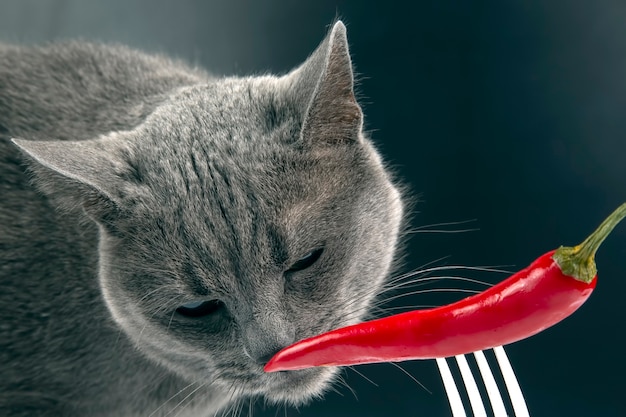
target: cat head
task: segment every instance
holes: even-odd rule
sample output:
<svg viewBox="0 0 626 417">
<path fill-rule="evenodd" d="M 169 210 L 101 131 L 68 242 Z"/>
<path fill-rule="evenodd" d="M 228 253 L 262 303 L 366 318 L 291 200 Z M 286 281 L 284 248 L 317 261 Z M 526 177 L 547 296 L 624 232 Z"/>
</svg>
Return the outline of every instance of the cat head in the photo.
<svg viewBox="0 0 626 417">
<path fill-rule="evenodd" d="M 321 393 L 337 370 L 328 368 L 265 374 L 262 365 L 281 348 L 300 339 L 361 320 L 379 291 L 392 263 L 402 216 L 401 197 L 369 140 L 362 134 L 362 114 L 353 92 L 353 76 L 344 26 L 338 21 L 316 51 L 302 65 L 283 77 L 228 78 L 176 90 L 139 126 L 130 131 L 112 132 L 97 139 L 71 142 L 14 140 L 26 155 L 39 188 L 76 217 L 83 213 L 99 227 L 99 280 L 105 302 L 115 322 L 145 355 L 191 381 L 207 381 L 235 394 L 259 394 L 272 401 L 299 403 Z"/>
</svg>

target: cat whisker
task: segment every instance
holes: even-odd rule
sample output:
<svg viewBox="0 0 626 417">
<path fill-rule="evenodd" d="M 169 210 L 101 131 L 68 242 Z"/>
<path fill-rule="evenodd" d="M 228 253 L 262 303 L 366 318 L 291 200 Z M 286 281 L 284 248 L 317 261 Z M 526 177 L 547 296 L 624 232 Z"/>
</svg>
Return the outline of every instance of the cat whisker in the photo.
<svg viewBox="0 0 626 417">
<path fill-rule="evenodd" d="M 512 272 L 507 270 L 501 269 L 501 266 L 474 266 L 452 265 L 441 265 L 443 266 L 438 266 L 426 268 L 419 268 L 414 270 L 392 278 L 388 280 L 387 285 L 395 283 L 402 280 L 416 276 L 430 274 L 428 273 L 452 270 L 465 270 L 481 272 L 487 272 L 511 274 Z"/>
<path fill-rule="evenodd" d="M 372 314 L 369 308 L 364 307 L 360 309 L 346 314 L 345 314 L 340 321 L 336 323 L 335 327 L 340 327 L 355 323 L 361 321 L 365 318 L 369 317 Z"/>
<path fill-rule="evenodd" d="M 229 398 L 227 402 L 228 403 L 228 407 L 224 409 L 220 410 L 218 410 L 214 413 L 214 417 L 218 416 L 227 416 L 232 408 L 234 404 L 233 405 L 234 391 L 234 384 L 235 383 L 231 382 L 226 390 L 225 394 L 229 396 Z"/>
<path fill-rule="evenodd" d="M 345 310 L 349 310 L 361 303 L 356 310 L 357 311 L 367 309 L 370 302 L 373 299 L 388 291 L 383 287 L 381 288 L 374 288 L 376 289 L 366 291 L 354 297 L 350 302 L 346 303 L 343 307 Z"/>
<path fill-rule="evenodd" d="M 401 310 L 410 310 L 429 309 L 438 307 L 438 305 L 420 304 L 416 305 L 395 306 L 389 307 L 376 307 L 379 311 L 382 314 L 386 314 L 392 311 Z"/>
<path fill-rule="evenodd" d="M 231 394 L 228 402 L 229 406 L 221 413 L 220 413 L 222 417 L 230 416 L 232 417 L 237 401 L 233 401 L 233 395 L 235 394 Z"/>
<path fill-rule="evenodd" d="M 179 407 L 180 407 L 180 408 L 174 416 L 174 417 L 178 417 L 192 401 L 188 401 L 185 405 L 181 407 L 182 404 L 188 399 L 192 397 L 194 394 L 207 385 L 207 382 L 204 382 L 197 387 L 188 394 L 171 409 L 165 416 L 169 415 Z"/>
<path fill-rule="evenodd" d="M 444 279 L 453 279 L 488 286 L 494 285 L 493 284 L 482 281 L 464 277 L 448 276 L 428 276 L 417 278 L 404 282 L 399 281 L 419 275 L 425 275 L 434 272 L 448 270 L 467 270 L 484 272 L 511 273 L 507 271 L 493 267 L 476 266 L 474 267 L 458 265 L 440 266 L 419 269 L 406 273 L 394 278 L 383 285 L 382 289 L 377 288 L 364 293 L 356 297 L 343 307 L 349 309 L 356 305 L 365 301 L 369 298 L 375 297 L 379 297 L 384 294 L 404 287 L 408 287 L 416 284 L 419 285 L 423 282 L 426 283 L 430 281 L 434 281 Z M 382 302 L 390 301 L 387 299 Z M 379 301 L 376 305 L 380 305 Z M 438 262 L 438 260 L 432 262 Z"/>
<path fill-rule="evenodd" d="M 373 316 L 373 318 L 377 318 L 377 314 L 372 312 L 372 310 L 379 310 L 379 315 L 384 315 L 386 310 L 403 309 L 410 309 L 410 306 L 406 306 L 382 308 L 383 305 L 391 301 L 407 296 L 426 293 L 441 292 L 460 292 L 473 294 L 481 292 L 476 290 L 457 288 L 432 288 L 413 291 L 400 294 L 380 300 L 370 304 L 369 306 L 365 305 L 351 311 L 344 313 L 340 322 L 336 323 L 336 327 L 341 327 L 352 323 L 355 318 L 360 319 L 365 316 Z M 437 306 L 429 305 L 419 306 L 419 305 L 412 308 L 432 308 Z M 346 306 L 349 307 L 363 300 L 354 300 Z"/>
<path fill-rule="evenodd" d="M 142 328 L 139 333 L 138 338 L 138 342 L 141 342 L 143 335 L 145 328 L 146 330 L 147 324 L 146 322 Z"/>
<path fill-rule="evenodd" d="M 241 400 L 237 399 L 233 401 L 233 405 L 229 410 L 229 415 L 232 417 L 238 417 L 239 413 L 238 410 L 240 406 L 240 401 Z"/>
<path fill-rule="evenodd" d="M 132 258 L 124 259 L 124 265 L 102 262 L 101 265 L 102 266 L 109 269 L 113 267 L 118 270 L 125 272 L 133 273 L 140 272 L 144 272 L 152 274 L 157 274 L 160 276 L 167 276 L 176 280 L 180 279 L 180 275 L 174 271 L 166 269 L 162 269 L 147 265 L 138 261 L 134 262 Z"/>
<path fill-rule="evenodd" d="M 361 302 L 365 304 L 350 312 L 345 315 L 356 316 L 355 312 L 360 312 L 367 309 L 368 307 L 365 302 L 368 298 L 376 296 L 379 297 L 394 290 L 405 287 L 424 285 L 432 281 L 438 281 L 446 279 L 472 283 L 487 286 L 491 286 L 492 284 L 486 282 L 464 277 L 452 276 L 436 276 L 432 277 L 424 277 L 417 280 L 412 280 L 405 283 L 395 284 L 394 286 L 377 290 L 375 295 L 372 291 L 360 295 L 343 306 L 348 311 Z M 453 291 L 472 292 L 476 290 L 462 289 L 455 290 L 450 289 L 432 290 L 428 290 L 414 291 L 400 294 L 375 301 L 369 305 L 369 308 L 375 308 L 395 299 L 410 295 L 418 294 L 422 292 Z"/>
<path fill-rule="evenodd" d="M 435 223 L 416 227 L 403 231 L 408 234 L 418 232 L 425 230 L 433 230 L 430 228 L 448 226 L 453 226 L 465 224 L 475 222 L 478 220 L 476 219 L 468 219 L 468 220 L 448 222 Z"/>
<path fill-rule="evenodd" d="M 409 287 L 422 286 L 427 284 L 432 281 L 449 280 L 458 281 L 462 281 L 482 285 L 488 287 L 494 286 L 493 284 L 483 281 L 475 279 L 457 276 L 430 276 L 428 277 L 423 277 L 403 282 L 384 288 L 379 294 L 383 294 L 387 292 L 393 291 L 397 289 Z"/>
<path fill-rule="evenodd" d="M 446 292 L 459 292 L 461 293 L 476 294 L 481 292 L 477 290 L 457 288 L 434 288 L 432 289 L 425 289 L 413 291 L 396 295 L 380 301 L 380 302 L 374 304 L 374 306 L 379 306 L 385 303 L 404 297 L 413 295 L 429 293 Z"/>
<path fill-rule="evenodd" d="M 167 325 L 166 331 L 169 331 L 170 328 L 174 317 L 176 313 L 176 309 L 173 309 L 169 320 L 168 323 L 168 327 Z"/>
<path fill-rule="evenodd" d="M 164 285 L 156 288 L 143 295 L 137 302 L 138 304 L 142 302 L 147 298 L 155 293 L 168 289 L 171 289 L 171 286 L 165 285 Z"/>
<path fill-rule="evenodd" d="M 347 321 L 346 318 L 350 316 L 351 317 L 355 316 L 360 317 L 368 312 L 370 307 L 371 307 L 371 303 L 367 303 L 365 297 L 362 297 L 355 299 L 343 306 L 344 310 L 343 319 L 342 321 Z"/>
<path fill-rule="evenodd" d="M 494 284 L 465 277 L 449 276 L 428 276 L 430 273 L 449 270 L 464 270 L 484 272 L 507 273 L 512 273 L 497 266 L 475 266 L 453 265 L 427 266 L 441 261 L 447 257 L 443 257 L 427 263 L 415 270 L 400 275 L 393 278 L 388 282 L 383 285 L 382 289 L 377 289 L 361 294 L 354 298 L 344 306 L 347 310 L 356 305 L 361 303 L 368 304 L 368 298 L 379 297 L 384 294 L 400 289 L 412 286 L 426 284 L 432 281 L 437 281 L 443 279 L 448 279 L 468 282 L 480 285 L 490 286 Z M 359 318 L 363 317 L 362 310 L 367 310 L 368 306 L 362 305 L 351 312 L 345 313 L 343 322 L 350 324 L 351 320 L 345 320 L 346 316 L 350 318 Z M 390 297 L 374 302 L 370 307 L 374 309 L 391 300 L 405 295 L 398 295 L 395 297 Z M 421 275 L 426 275 L 404 282 L 399 282 L 408 278 L 415 277 Z M 413 292 L 406 295 L 415 294 Z"/>
<path fill-rule="evenodd" d="M 192 386 L 198 383 L 198 381 L 194 381 L 181 389 L 164 402 L 161 405 L 148 415 L 148 417 L 152 417 L 153 416 L 160 410 L 169 402 L 186 390 Z"/>
<path fill-rule="evenodd" d="M 149 318 L 142 328 L 140 332 L 138 337 L 138 341 L 141 342 L 143 335 L 144 331 L 148 325 L 150 321 L 158 314 L 160 314 L 165 311 L 171 308 L 173 311 L 170 317 L 170 325 L 174 316 L 175 308 L 182 300 L 181 298 L 173 298 L 175 299 L 170 299 L 166 302 L 160 305 L 157 309 L 153 311 Z M 167 329 L 169 331 L 169 323 Z"/>
<path fill-rule="evenodd" d="M 254 406 L 254 402 L 253 397 L 250 397 L 248 400 L 248 417 L 252 417 L 253 415 Z"/>
<path fill-rule="evenodd" d="M 351 392 L 354 397 L 356 401 L 358 401 L 358 397 L 355 390 L 350 386 L 346 380 L 342 375 L 338 375 L 337 380 L 340 383 L 344 386 Z"/>
<path fill-rule="evenodd" d="M 445 255 L 427 262 L 423 264 L 416 268 L 418 270 L 420 270 L 425 269 L 431 265 L 436 265 L 437 263 L 445 261 L 446 259 L 450 259 L 452 255 Z"/>
<path fill-rule="evenodd" d="M 401 366 L 397 363 L 393 362 L 387 362 L 390 364 L 399 369 L 416 383 L 427 392 L 432 395 L 432 391 L 431 391 L 422 383 L 418 380 Z"/>
<path fill-rule="evenodd" d="M 237 406 L 235 417 L 240 417 L 242 412 L 243 412 L 244 402 L 243 400 L 238 400 L 238 408 Z"/>
<path fill-rule="evenodd" d="M 384 308 L 382 308 L 378 306 L 372 306 L 366 314 L 365 319 L 366 320 L 377 318 L 382 316 L 386 313 Z"/>
<path fill-rule="evenodd" d="M 278 417 L 278 416 L 282 409 L 283 410 L 285 417 L 287 414 L 287 405 L 285 404 L 280 404 L 276 406 L 276 411 L 274 417 Z"/>
<path fill-rule="evenodd" d="M 387 281 L 387 284 L 395 283 L 413 277 L 430 276 L 430 274 L 434 272 L 451 271 L 468 271 L 477 272 L 500 273 L 512 274 L 512 272 L 507 270 L 501 269 L 501 266 L 474 266 L 452 265 L 442 265 L 433 267 L 412 270 L 391 279 Z"/>
<path fill-rule="evenodd" d="M 399 310 L 411 310 L 437 307 L 437 305 L 418 305 L 408 306 L 380 307 L 385 304 L 396 299 L 407 296 L 425 293 L 438 292 L 463 292 L 472 294 L 480 292 L 478 290 L 455 288 L 436 288 L 432 289 L 425 289 L 399 294 L 376 301 L 367 306 L 361 306 L 355 310 L 344 313 L 342 323 L 345 325 L 350 324 L 354 318 L 361 319 L 365 316 L 367 320 L 387 315 L 388 311 Z M 469 279 L 462 277 L 455 277 L 460 280 L 485 285 L 493 285 L 483 282 Z M 353 301 L 346 306 L 348 307 L 362 301 L 362 298 Z M 445 277 L 432 277 L 431 281 L 439 280 Z M 382 291 L 379 295 L 383 294 L 390 291 Z"/>
<path fill-rule="evenodd" d="M 372 296 L 368 295 L 362 297 L 358 297 L 354 299 L 349 303 L 344 306 L 345 309 L 339 321 L 334 323 L 335 327 L 346 325 L 359 321 L 361 321 L 370 317 L 376 316 L 375 310 L 382 312 L 381 306 L 385 304 L 386 300 L 372 301 L 367 300 Z"/>
<path fill-rule="evenodd" d="M 240 388 L 235 387 L 235 382 L 232 382 L 227 390 L 229 393 L 229 406 L 225 412 L 224 411 L 224 415 L 229 415 L 227 414 L 233 415 L 236 406 L 239 401 L 235 399 L 237 394 L 239 394 Z"/>
<path fill-rule="evenodd" d="M 470 228 L 468 229 L 449 230 L 439 229 L 432 229 L 418 230 L 414 230 L 406 231 L 405 234 L 429 233 L 453 234 L 458 233 L 473 232 L 481 230 L 478 228 Z"/>
<path fill-rule="evenodd" d="M 372 384 L 377 387 L 379 387 L 380 386 L 362 373 L 357 370 L 354 366 L 347 366 L 347 368 L 351 370 L 360 376 L 364 379 Z"/>
<path fill-rule="evenodd" d="M 343 397 L 345 397 L 345 395 L 336 388 L 332 385 L 327 388 L 339 395 Z"/>
<path fill-rule="evenodd" d="M 438 258 L 428 262 L 419 266 L 413 270 L 397 276 L 388 277 L 390 278 L 386 281 L 389 283 L 392 283 L 406 278 L 410 276 L 410 274 L 419 274 L 423 271 L 429 271 L 432 266 L 451 257 L 449 256 L 445 256 Z M 437 266 L 433 268 L 438 268 Z"/>
</svg>

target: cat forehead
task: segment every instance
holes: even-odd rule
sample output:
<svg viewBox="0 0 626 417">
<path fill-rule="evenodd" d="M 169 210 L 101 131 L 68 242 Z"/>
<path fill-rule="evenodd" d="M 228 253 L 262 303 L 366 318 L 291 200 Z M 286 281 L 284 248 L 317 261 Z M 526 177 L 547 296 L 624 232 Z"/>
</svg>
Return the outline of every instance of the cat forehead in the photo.
<svg viewBox="0 0 626 417">
<path fill-rule="evenodd" d="M 266 139 L 248 139 L 180 141 L 182 146 L 171 146 L 150 149 L 149 154 L 129 163 L 142 179 L 143 184 L 151 188 L 155 196 L 175 202 L 191 202 L 200 205 L 222 204 L 226 201 L 241 208 L 260 209 L 264 206 L 277 208 L 303 201 L 325 200 L 344 193 L 359 185 L 353 183 L 364 176 L 366 169 L 355 154 L 337 148 L 336 152 L 319 154 L 291 143 L 274 143 Z"/>
<path fill-rule="evenodd" d="M 323 152 L 291 143 L 276 143 L 270 140 L 261 140 L 235 138 L 213 141 L 205 138 L 200 140 L 178 139 L 180 146 L 161 146 L 157 148 L 147 148 L 137 159 L 129 158 L 128 165 L 133 167 L 133 177 L 140 179 L 140 188 L 144 197 L 140 197 L 141 204 L 136 208 L 141 212 L 160 213 L 168 218 L 185 217 L 184 221 L 190 224 L 210 219 L 218 234 L 223 235 L 221 217 L 233 217 L 237 219 L 237 229 L 245 229 L 254 223 L 260 226 L 264 218 L 276 219 L 281 218 L 286 221 L 285 226 L 293 227 L 307 217 L 307 212 L 315 211 L 336 200 L 344 201 L 361 187 L 370 170 L 361 153 L 348 146 L 336 146 Z"/>
<path fill-rule="evenodd" d="M 354 150 L 359 147 L 354 144 L 328 147 L 319 145 L 316 150 L 307 151 L 301 137 L 303 109 L 299 109 L 284 91 L 284 84 L 277 78 L 270 76 L 249 78 L 227 78 L 214 83 L 183 89 L 157 109 L 146 121 L 133 140 L 135 165 L 143 165 L 146 170 L 155 170 L 164 178 L 178 173 L 187 178 L 210 179 L 211 170 L 230 174 L 231 178 L 246 176 L 251 184 L 268 179 L 273 172 L 318 179 L 318 174 L 311 176 L 315 166 L 328 165 L 321 171 L 330 171 L 329 165 L 334 165 L 333 171 L 350 164 Z M 288 178 L 279 181 L 283 184 Z"/>
<path fill-rule="evenodd" d="M 205 129 L 208 133 L 225 130 L 235 130 L 242 131 L 249 130 L 257 132 L 269 131 L 281 124 L 288 122 L 297 122 L 296 116 L 303 114 L 303 109 L 296 109 L 294 105 L 290 103 L 278 78 L 271 76 L 262 77 L 232 78 L 221 79 L 207 84 L 183 88 L 175 94 L 159 108 L 154 113 L 153 122 L 163 125 L 170 124 L 182 129 L 192 126 Z"/>
</svg>

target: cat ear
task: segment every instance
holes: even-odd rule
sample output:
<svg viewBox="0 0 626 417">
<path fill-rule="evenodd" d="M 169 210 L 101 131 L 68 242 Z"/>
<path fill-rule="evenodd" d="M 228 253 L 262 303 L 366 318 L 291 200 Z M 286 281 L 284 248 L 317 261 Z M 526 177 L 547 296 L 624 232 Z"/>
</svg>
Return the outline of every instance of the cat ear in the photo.
<svg viewBox="0 0 626 417">
<path fill-rule="evenodd" d="M 313 141 L 334 142 L 348 139 L 357 140 L 362 126 L 362 113 L 354 94 L 354 80 L 345 27 L 341 21 L 337 21 L 325 39 L 305 62 L 288 76 L 291 80 L 290 89 L 296 96 L 300 105 L 305 104 L 304 116 L 301 133 L 302 138 Z"/>
<path fill-rule="evenodd" d="M 19 139 L 11 140 L 27 157 L 27 164 L 34 175 L 36 185 L 64 208 L 72 208 L 78 205 L 83 207 L 87 213 L 96 220 L 103 221 L 111 218 L 119 208 L 124 197 L 127 182 L 123 177 L 123 173 L 129 170 L 127 151 L 123 146 L 123 142 L 115 134 L 101 139 L 78 141 L 34 141 Z"/>
</svg>

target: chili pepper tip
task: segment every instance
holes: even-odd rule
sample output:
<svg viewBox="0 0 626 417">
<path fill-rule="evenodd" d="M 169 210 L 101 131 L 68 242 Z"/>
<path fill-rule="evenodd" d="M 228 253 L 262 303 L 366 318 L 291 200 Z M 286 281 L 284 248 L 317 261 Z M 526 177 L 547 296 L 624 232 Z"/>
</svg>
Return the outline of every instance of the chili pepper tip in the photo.
<svg viewBox="0 0 626 417">
<path fill-rule="evenodd" d="M 573 247 L 568 247 L 562 246 L 554 252 L 553 258 L 560 268 L 563 273 L 585 283 L 591 283 L 597 274 L 597 270 L 594 257 L 599 247 L 614 228 L 626 215 L 626 203 L 623 203 L 601 223 L 599 227 L 580 244 Z"/>
</svg>

